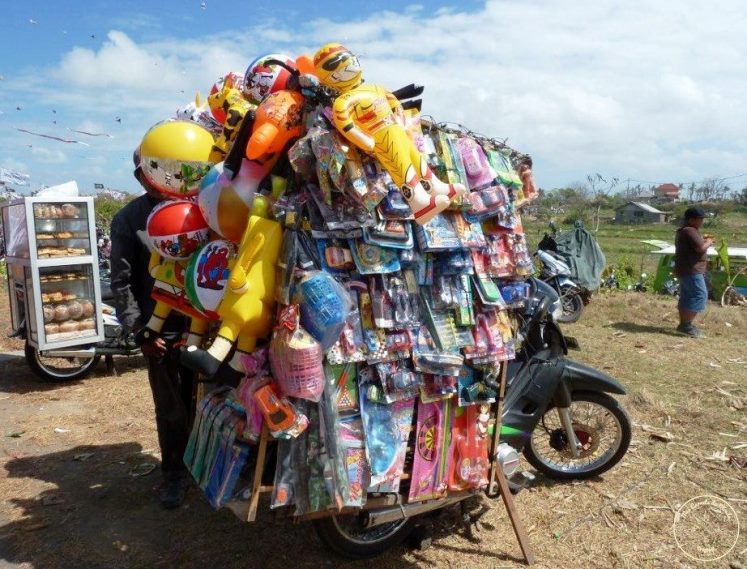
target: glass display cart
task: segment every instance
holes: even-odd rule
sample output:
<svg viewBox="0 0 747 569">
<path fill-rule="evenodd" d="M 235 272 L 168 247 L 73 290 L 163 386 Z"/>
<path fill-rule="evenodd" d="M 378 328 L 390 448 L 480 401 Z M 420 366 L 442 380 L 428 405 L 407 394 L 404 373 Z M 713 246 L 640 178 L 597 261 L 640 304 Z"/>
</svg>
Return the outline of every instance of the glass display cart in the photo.
<svg viewBox="0 0 747 569">
<path fill-rule="evenodd" d="M 11 316 L 14 331 L 25 325 L 27 346 L 41 352 L 94 344 L 104 339 L 93 197 L 64 198 L 28 197 L 2 204 L 3 234 L 5 241 Z"/>
</svg>

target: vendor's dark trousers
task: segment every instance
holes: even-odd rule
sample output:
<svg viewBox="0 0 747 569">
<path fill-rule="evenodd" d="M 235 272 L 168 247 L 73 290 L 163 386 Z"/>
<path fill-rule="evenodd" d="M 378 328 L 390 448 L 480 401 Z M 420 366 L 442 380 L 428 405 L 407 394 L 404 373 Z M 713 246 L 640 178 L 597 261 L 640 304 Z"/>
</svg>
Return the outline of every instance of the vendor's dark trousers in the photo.
<svg viewBox="0 0 747 569">
<path fill-rule="evenodd" d="M 194 372 L 179 365 L 179 351 L 171 348 L 162 359 L 147 358 L 149 380 L 154 402 L 159 443 L 162 457 L 162 471 L 165 478 L 186 474 L 186 468 L 183 462 L 183 455 L 189 438 L 193 411 L 193 398 Z"/>
</svg>

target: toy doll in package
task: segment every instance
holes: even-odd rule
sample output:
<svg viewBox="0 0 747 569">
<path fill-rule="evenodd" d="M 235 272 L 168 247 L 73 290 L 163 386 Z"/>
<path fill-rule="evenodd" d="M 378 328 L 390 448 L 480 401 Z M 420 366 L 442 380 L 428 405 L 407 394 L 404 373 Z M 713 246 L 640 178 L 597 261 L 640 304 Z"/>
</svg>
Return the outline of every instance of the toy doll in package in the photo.
<svg viewBox="0 0 747 569">
<path fill-rule="evenodd" d="M 451 460 L 448 481 L 449 490 L 457 491 L 487 487 L 489 466 L 488 453 L 488 429 L 489 409 L 488 405 L 475 406 L 457 407 L 454 417 L 454 423 L 451 435 L 451 443 L 449 451 L 451 455 Z"/>
</svg>

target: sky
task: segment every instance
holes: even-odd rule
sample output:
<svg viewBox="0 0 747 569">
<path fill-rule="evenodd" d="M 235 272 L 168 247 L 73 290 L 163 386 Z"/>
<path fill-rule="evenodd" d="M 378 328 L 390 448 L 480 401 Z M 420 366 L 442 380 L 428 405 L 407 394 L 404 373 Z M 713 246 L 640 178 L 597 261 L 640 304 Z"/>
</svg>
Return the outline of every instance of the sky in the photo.
<svg viewBox="0 0 747 569">
<path fill-rule="evenodd" d="M 0 166 L 31 175 L 31 189 L 75 179 L 83 193 L 92 193 L 95 183 L 130 192 L 140 190 L 132 175 L 132 153 L 150 126 L 169 117 L 228 71 L 242 72 L 256 56 L 267 53 L 312 54 L 324 43 L 337 40 L 358 54 L 367 81 L 394 89 L 413 82 L 424 85 L 423 112 L 441 121 L 461 124 L 473 131 L 503 139 L 518 150 L 533 157 L 536 182 L 546 190 L 576 183 L 595 173 L 630 184 L 689 183 L 712 177 L 728 177 L 733 188 L 747 187 L 747 65 L 747 5 L 741 0 L 580 1 L 504 0 L 445 2 L 251 0 L 81 1 L 33 0 L 4 2 L 0 24 Z M 25 133 L 19 129 L 85 143 L 66 143 Z"/>
</svg>

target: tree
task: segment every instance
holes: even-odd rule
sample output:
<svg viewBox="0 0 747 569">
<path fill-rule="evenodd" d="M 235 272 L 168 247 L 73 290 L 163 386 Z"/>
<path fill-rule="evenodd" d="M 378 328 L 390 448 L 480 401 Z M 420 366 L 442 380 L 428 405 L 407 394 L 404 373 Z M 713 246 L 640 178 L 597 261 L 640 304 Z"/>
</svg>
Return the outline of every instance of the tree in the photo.
<svg viewBox="0 0 747 569">
<path fill-rule="evenodd" d="M 715 199 L 722 199 L 726 188 L 728 191 L 728 186 L 724 183 L 723 179 L 717 178 L 708 178 L 703 180 L 697 189 L 696 193 L 700 201 L 707 201 Z"/>
<path fill-rule="evenodd" d="M 594 221 L 595 225 L 595 232 L 598 232 L 600 220 L 600 213 L 603 206 L 607 203 L 607 199 L 609 195 L 618 184 L 620 180 L 616 177 L 610 178 L 609 180 L 605 178 L 598 173 L 587 175 L 587 180 L 592 196 L 591 205 L 595 207 Z"/>
</svg>

